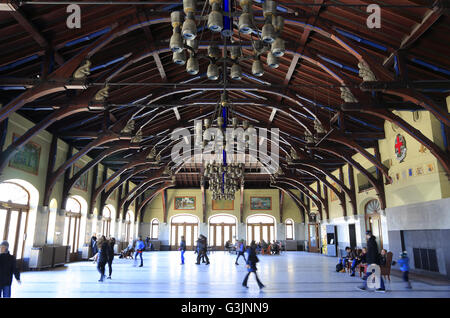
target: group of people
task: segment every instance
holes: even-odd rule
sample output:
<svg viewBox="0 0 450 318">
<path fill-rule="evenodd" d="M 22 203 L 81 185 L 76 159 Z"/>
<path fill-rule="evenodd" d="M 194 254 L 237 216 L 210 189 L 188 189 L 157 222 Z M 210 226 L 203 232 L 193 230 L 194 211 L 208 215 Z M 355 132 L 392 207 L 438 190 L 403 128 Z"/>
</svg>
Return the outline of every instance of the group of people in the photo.
<svg viewBox="0 0 450 318">
<path fill-rule="evenodd" d="M 282 249 L 282 245 L 281 242 L 273 240 L 273 241 L 271 244 L 267 243 L 263 240 L 262 241 L 257 243 L 257 248 L 256 248 L 258 253 L 269 254 L 275 255 L 279 255 Z"/>
<path fill-rule="evenodd" d="M 115 238 L 106 238 L 103 234 L 98 240 L 94 233 L 90 242 L 92 250 L 93 255 L 90 259 L 97 263 L 97 269 L 101 275 L 99 281 L 99 282 L 103 282 L 105 278 L 107 279 L 111 279 L 112 271 L 112 265 L 114 258 L 114 247 L 116 243 Z M 141 237 L 139 237 L 135 242 L 131 241 L 127 248 L 121 253 L 121 258 L 125 255 L 129 254 L 130 251 L 135 251 L 134 260 L 135 258 L 134 266 L 136 266 L 137 264 L 138 255 L 140 258 L 140 263 L 139 267 L 143 267 L 143 260 L 142 253 L 146 247 Z M 105 272 L 106 268 L 106 264 L 108 264 L 109 274 L 106 278 Z"/>
<path fill-rule="evenodd" d="M 387 266 L 387 252 L 384 248 L 378 253 L 378 247 L 375 236 L 372 235 L 371 231 L 367 231 L 366 234 L 367 244 L 367 248 L 358 249 L 355 253 L 350 247 L 346 247 L 346 256 L 340 259 L 336 267 L 337 271 L 340 267 L 344 272 L 346 267 L 351 261 L 351 276 L 355 276 L 355 271 L 358 264 L 365 265 L 375 264 L 381 266 Z M 405 283 L 405 288 L 411 289 L 412 287 L 409 281 L 409 258 L 406 251 L 403 251 L 400 255 L 399 261 L 392 261 L 392 265 L 399 264 L 403 279 Z M 368 271 L 367 270 L 363 278 L 364 285 L 356 287 L 360 290 L 367 290 L 367 279 L 373 273 Z M 385 285 L 382 276 L 380 276 L 380 287 L 375 290 L 377 292 L 385 292 Z"/>
</svg>

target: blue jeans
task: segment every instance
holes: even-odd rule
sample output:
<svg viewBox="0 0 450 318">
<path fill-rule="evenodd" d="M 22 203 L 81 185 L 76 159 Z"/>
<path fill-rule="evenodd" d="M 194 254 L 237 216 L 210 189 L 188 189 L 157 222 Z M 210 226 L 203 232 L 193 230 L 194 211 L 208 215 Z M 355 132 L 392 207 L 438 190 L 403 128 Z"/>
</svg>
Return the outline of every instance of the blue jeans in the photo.
<svg viewBox="0 0 450 318">
<path fill-rule="evenodd" d="M 364 288 L 367 288 L 367 279 L 372 273 L 367 271 L 363 279 L 364 279 Z M 385 289 L 384 281 L 381 275 L 380 276 L 380 281 L 381 279 L 380 287 L 381 289 Z"/>
<path fill-rule="evenodd" d="M 137 256 L 139 255 L 140 256 L 141 264 L 142 266 L 143 264 L 142 252 L 140 252 L 136 251 L 135 255 L 134 259 L 135 257 L 135 264 L 137 260 Z"/>
<path fill-rule="evenodd" d="M 181 253 L 181 263 L 184 264 L 184 256 L 185 250 L 182 250 Z"/>
<path fill-rule="evenodd" d="M 0 299 L 1 297 L 6 298 L 10 298 L 11 296 L 11 287 L 10 285 L 8 286 L 4 286 L 0 287 Z"/>
</svg>

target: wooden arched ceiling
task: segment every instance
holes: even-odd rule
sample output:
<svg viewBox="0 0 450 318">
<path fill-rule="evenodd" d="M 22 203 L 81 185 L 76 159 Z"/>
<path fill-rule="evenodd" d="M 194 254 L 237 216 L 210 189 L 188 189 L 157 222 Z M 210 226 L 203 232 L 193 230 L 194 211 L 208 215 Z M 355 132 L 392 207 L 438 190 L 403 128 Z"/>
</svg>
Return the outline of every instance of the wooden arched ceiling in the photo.
<svg viewBox="0 0 450 318">
<path fill-rule="evenodd" d="M 369 29 L 366 25 L 368 0 L 318 0 L 286 1 L 281 4 L 288 11 L 282 14 L 286 22 L 282 36 L 286 41 L 287 52 L 280 60 L 280 67 L 274 70 L 264 66 L 265 74 L 256 81 L 251 75 L 251 63 L 247 61 L 240 63 L 246 76 L 240 81 L 229 80 L 229 87 L 246 87 L 249 91 L 231 90 L 229 96 L 240 119 L 250 118 L 256 127 L 279 127 L 285 142 L 285 151 L 295 148 L 304 162 L 315 161 L 324 175 L 347 162 L 332 152 L 338 152 L 349 157 L 361 149 L 376 147 L 378 139 L 384 138 L 384 120 L 399 120 L 390 112 L 394 109 L 422 110 L 431 106 L 445 126 L 447 136 L 449 119 L 444 100 L 450 89 L 450 62 L 449 58 L 450 22 L 446 1 L 404 0 L 385 0 L 381 2 L 381 29 Z M 85 83 L 88 89 L 58 89 L 49 93 L 35 95 L 13 109 L 36 124 L 47 120 L 59 110 L 74 104 L 85 108 L 56 119 L 46 128 L 77 149 L 82 149 L 95 140 L 106 127 L 120 130 L 133 113 L 139 112 L 135 127 L 147 124 L 143 131 L 143 140 L 138 147 L 127 147 L 98 161 L 117 171 L 142 152 L 150 149 L 164 137 L 164 132 L 193 123 L 193 119 L 211 114 L 220 95 L 220 90 L 201 90 L 207 87 L 221 88 L 221 83 L 208 81 L 205 76 L 208 61 L 200 60 L 200 75 L 195 77 L 186 74 L 184 66 L 174 65 L 168 44 L 172 31 L 169 19 L 170 11 L 181 10 L 181 1 L 169 1 L 165 4 L 151 4 L 147 1 L 141 5 L 82 5 L 82 28 L 70 30 L 66 27 L 66 7 L 62 5 L 15 5 L 15 12 L 0 11 L 0 102 L 5 106 L 0 117 L 1 122 L 10 115 L 5 108 L 20 102 L 31 90 L 38 90 L 45 83 L 67 83 L 86 52 L 93 65 Z M 324 126 L 336 130 L 324 139 L 316 149 L 305 144 L 304 132 L 314 128 L 314 117 L 318 117 Z M 360 90 L 363 79 L 358 75 L 358 64 L 365 60 L 385 91 Z M 432 151 L 448 171 L 448 149 L 439 149 L 411 126 L 402 126 Z M 199 170 L 190 167 L 179 171 L 176 177 L 178 187 L 199 187 Z M 342 111 L 341 85 L 348 85 L 359 103 L 360 110 Z M 106 81 L 110 84 L 109 95 L 104 103 L 105 109 L 88 107 L 94 94 Z M 315 176 L 287 166 L 284 154 L 282 167 L 307 184 L 317 180 Z M 245 186 L 269 186 L 269 175 L 253 175 L 251 168 Z M 418 97 L 412 101 L 389 93 L 393 90 L 415 88 Z M 94 159 L 115 143 L 107 142 L 86 151 Z M 210 41 L 219 41 L 220 37 L 205 30 L 200 46 L 204 49 Z M 129 180 L 137 184 L 147 177 L 147 170 L 131 176 Z M 250 40 L 235 30 L 233 39 Z M 262 7 L 254 0 L 254 10 L 259 13 Z M 164 111 L 177 106 L 180 121 L 173 110 Z M 271 121 L 273 109 L 277 112 Z"/>
</svg>

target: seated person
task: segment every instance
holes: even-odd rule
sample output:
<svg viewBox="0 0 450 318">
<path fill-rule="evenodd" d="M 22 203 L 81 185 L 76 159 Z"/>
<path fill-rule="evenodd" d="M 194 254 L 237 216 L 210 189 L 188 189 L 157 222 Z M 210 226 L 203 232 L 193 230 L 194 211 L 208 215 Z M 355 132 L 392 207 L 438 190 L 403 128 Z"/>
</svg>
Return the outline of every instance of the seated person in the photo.
<svg viewBox="0 0 450 318">
<path fill-rule="evenodd" d="M 348 262 L 353 260 L 354 258 L 355 260 L 355 255 L 351 248 L 347 246 L 345 249 L 345 250 L 347 254 L 342 258 L 340 258 L 339 263 L 340 264 L 342 264 L 344 268 L 345 268 Z"/>
<path fill-rule="evenodd" d="M 382 249 L 379 256 L 380 264 L 378 265 L 382 266 L 386 266 L 387 259 L 386 258 L 387 254 L 387 250 L 386 249 Z M 397 263 L 394 261 L 392 261 L 391 265 L 395 265 Z"/>
<path fill-rule="evenodd" d="M 264 254 L 268 252 L 269 245 L 263 240 L 262 239 L 261 245 L 262 253 Z"/>
<path fill-rule="evenodd" d="M 261 244 L 258 242 L 256 245 L 256 253 L 259 254 L 261 253 L 261 248 L 262 250 Z"/>
<path fill-rule="evenodd" d="M 231 247 L 231 243 L 228 239 L 228 241 L 226 241 L 225 246 L 226 247 L 224 247 L 226 251 L 230 252 Z"/>
<path fill-rule="evenodd" d="M 130 241 L 129 245 L 122 251 L 120 256 L 118 257 L 121 258 L 129 258 L 133 259 L 134 248 L 133 245 L 133 241 Z"/>
<path fill-rule="evenodd" d="M 279 246 L 276 241 L 273 241 L 271 248 L 272 254 L 272 255 L 279 254 Z"/>
<path fill-rule="evenodd" d="M 367 249 L 365 248 L 361 249 L 358 249 L 356 256 L 356 257 L 352 263 L 351 270 L 352 268 L 352 272 L 351 276 L 355 276 L 355 270 L 357 265 L 367 265 L 366 257 Z"/>
</svg>

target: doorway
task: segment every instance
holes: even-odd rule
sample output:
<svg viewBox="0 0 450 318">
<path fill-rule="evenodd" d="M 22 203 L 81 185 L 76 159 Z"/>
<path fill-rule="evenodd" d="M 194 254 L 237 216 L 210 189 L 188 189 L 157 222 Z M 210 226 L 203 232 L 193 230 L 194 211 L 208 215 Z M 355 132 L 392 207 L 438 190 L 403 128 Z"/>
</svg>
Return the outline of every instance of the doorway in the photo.
<svg viewBox="0 0 450 318">
<path fill-rule="evenodd" d="M 315 223 L 311 224 L 312 223 L 308 224 L 308 240 L 309 252 L 316 253 L 318 253 L 320 249 L 319 248 L 319 224 Z"/>
<path fill-rule="evenodd" d="M 365 207 L 365 217 L 366 229 L 371 231 L 374 236 L 375 236 L 378 247 L 379 250 L 383 249 L 383 245 L 382 230 L 380 213 L 381 211 L 379 201 L 374 199 L 368 202 Z"/>
<path fill-rule="evenodd" d="M 218 215 L 210 218 L 209 235 L 209 245 L 214 247 L 218 250 L 224 250 L 225 244 L 228 240 L 233 244 L 233 238 L 236 237 L 236 219 L 229 215 Z"/>
<path fill-rule="evenodd" d="M 179 248 L 182 236 L 184 236 L 186 241 L 186 250 L 193 250 L 196 245 L 196 242 L 199 235 L 198 228 L 198 220 L 195 216 L 187 215 L 179 215 L 172 218 L 171 225 L 171 249 L 176 250 Z"/>
<path fill-rule="evenodd" d="M 0 183 L 0 240 L 8 240 L 10 253 L 15 256 L 18 268 L 22 269 L 23 259 L 23 255 L 25 244 L 27 237 L 27 230 L 29 210 L 29 194 L 27 190 L 21 186 L 17 184 L 9 182 Z"/>
<path fill-rule="evenodd" d="M 356 231 L 355 224 L 349 224 L 349 243 L 351 248 L 354 249 L 355 249 L 357 245 L 356 236 Z"/>
<path fill-rule="evenodd" d="M 256 215 L 248 217 L 247 222 L 247 239 L 248 237 L 247 245 L 249 245 L 251 241 L 255 241 L 256 243 L 264 241 L 269 244 L 275 239 L 275 222 L 272 216 L 264 215 Z"/>
</svg>

